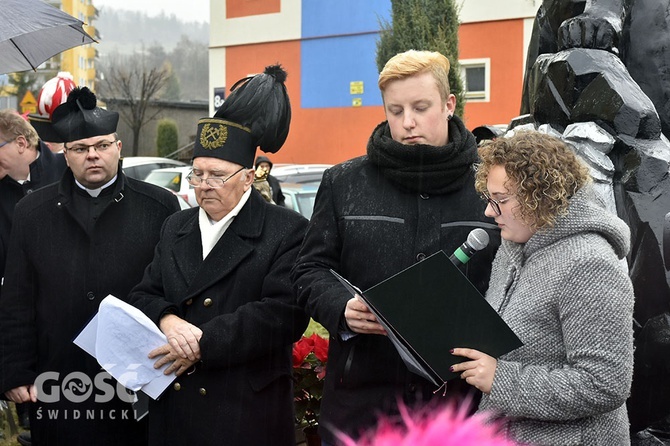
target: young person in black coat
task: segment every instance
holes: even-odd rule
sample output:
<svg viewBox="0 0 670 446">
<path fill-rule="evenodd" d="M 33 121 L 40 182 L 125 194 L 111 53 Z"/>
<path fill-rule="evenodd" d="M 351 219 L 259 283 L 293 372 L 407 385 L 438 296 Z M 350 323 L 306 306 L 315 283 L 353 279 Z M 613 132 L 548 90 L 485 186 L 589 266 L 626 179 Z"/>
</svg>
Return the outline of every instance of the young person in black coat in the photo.
<svg viewBox="0 0 670 446">
<path fill-rule="evenodd" d="M 317 194 L 313 215 L 292 275 L 299 302 L 313 318 L 325 326 L 331 337 L 319 426 L 325 444 L 335 444 L 339 430 L 355 438 L 364 430 L 374 426 L 379 414 L 396 415 L 398 401 L 411 406 L 437 399 L 444 402 L 468 387 L 449 382 L 445 397 L 432 383 L 410 372 L 370 311 L 359 299 L 353 298 L 328 270 L 334 270 L 364 290 L 440 250 L 450 254 L 463 243 L 473 228 L 484 228 L 489 234 L 492 242 L 466 265 L 465 274 L 483 292 L 487 288 L 491 262 L 500 239 L 492 219 L 484 217 L 485 203 L 475 190 L 473 165 L 477 160 L 477 149 L 474 137 L 454 114 L 456 99 L 449 91 L 449 60 L 440 53 L 410 50 L 390 58 L 378 78 L 387 120 L 375 128 L 367 145 L 367 155 L 339 164 L 326 171 Z M 426 336 L 430 336 L 430 327 L 426 327 Z"/>
<path fill-rule="evenodd" d="M 170 364 L 164 373 L 177 375 L 175 382 L 149 407 L 150 445 L 207 445 L 295 446 L 292 380 L 292 343 L 300 337 L 307 325 L 307 317 L 297 304 L 289 276 L 307 225 L 307 220 L 294 211 L 268 203 L 252 185 L 254 178 L 253 164 L 256 147 L 273 152 L 279 149 L 286 139 L 290 118 L 290 108 L 284 85 L 285 72 L 275 66 L 266 68 L 265 72 L 240 82 L 214 117 L 200 119 L 193 155 L 193 170 L 187 178 L 196 189 L 196 198 L 200 207 L 180 212 L 166 221 L 155 256 L 142 281 L 131 293 L 131 302 L 151 318 L 165 334 L 169 342 L 148 354 L 157 359 L 156 366 Z"/>
<path fill-rule="evenodd" d="M 16 204 L 0 308 L 0 390 L 6 398 L 17 403 L 32 401 L 30 425 L 33 445 L 100 445 L 121 446 L 146 444 L 146 422 L 135 422 L 130 401 L 132 397 L 103 370 L 95 359 L 71 342 L 97 311 L 100 301 L 109 294 L 125 300 L 131 288 L 140 281 L 145 267 L 150 263 L 163 221 L 180 208 L 176 198 L 164 189 L 125 177 L 120 168 L 121 143 L 115 133 L 119 114 L 96 107 L 96 96 L 85 87 L 71 92 L 66 103 L 55 109 L 52 119 L 54 128 L 65 144 L 64 155 L 69 167 L 59 182 L 32 193 Z"/>
</svg>

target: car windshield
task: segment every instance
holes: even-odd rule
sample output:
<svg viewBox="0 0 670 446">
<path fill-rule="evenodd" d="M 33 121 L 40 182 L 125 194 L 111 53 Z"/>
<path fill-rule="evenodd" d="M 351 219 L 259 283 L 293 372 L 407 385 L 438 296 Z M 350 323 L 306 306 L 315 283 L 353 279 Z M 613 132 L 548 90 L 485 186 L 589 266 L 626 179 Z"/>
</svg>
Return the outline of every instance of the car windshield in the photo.
<svg viewBox="0 0 670 446">
<path fill-rule="evenodd" d="M 167 188 L 173 191 L 178 192 L 180 189 L 182 173 L 178 172 L 152 171 L 147 177 L 145 181 L 152 184 Z"/>
</svg>

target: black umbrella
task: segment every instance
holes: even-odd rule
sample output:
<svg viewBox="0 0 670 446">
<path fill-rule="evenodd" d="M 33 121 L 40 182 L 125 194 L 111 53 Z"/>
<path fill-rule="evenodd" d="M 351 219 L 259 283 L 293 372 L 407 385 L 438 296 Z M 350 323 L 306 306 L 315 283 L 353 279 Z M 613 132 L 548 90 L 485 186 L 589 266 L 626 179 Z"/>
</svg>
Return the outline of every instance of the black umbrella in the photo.
<svg viewBox="0 0 670 446">
<path fill-rule="evenodd" d="M 23 71 L 34 69 L 42 63 L 57 54 L 71 48 L 96 41 L 83 30 L 84 23 L 57 8 L 39 0 L 2 0 L 0 7 L 0 74 Z"/>
</svg>

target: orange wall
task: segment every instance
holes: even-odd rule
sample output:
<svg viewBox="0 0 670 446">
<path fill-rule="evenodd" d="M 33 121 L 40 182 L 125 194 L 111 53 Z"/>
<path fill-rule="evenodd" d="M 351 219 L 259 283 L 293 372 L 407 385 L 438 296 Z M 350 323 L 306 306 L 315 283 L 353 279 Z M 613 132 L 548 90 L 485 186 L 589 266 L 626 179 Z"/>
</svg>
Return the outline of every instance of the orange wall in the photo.
<svg viewBox="0 0 670 446">
<path fill-rule="evenodd" d="M 485 58 L 490 57 L 491 83 L 490 102 L 468 102 L 465 107 L 464 117 L 468 128 L 472 129 L 480 125 L 491 124 L 508 124 L 511 119 L 519 115 L 523 81 L 523 63 L 525 55 L 523 49 L 523 20 L 510 20 L 506 21 L 486 22 L 460 25 L 459 34 L 459 59 Z"/>
<path fill-rule="evenodd" d="M 353 157 L 365 154 L 365 148 L 369 136 L 376 125 L 385 119 L 382 107 L 333 108 L 323 109 L 300 109 L 300 41 L 283 42 L 228 47 L 226 51 L 226 77 L 227 88 L 233 85 L 235 81 L 252 73 L 258 73 L 267 65 L 280 62 L 288 74 L 286 84 L 292 106 L 292 120 L 289 135 L 285 144 L 277 154 L 266 154 L 275 163 L 337 163 Z"/>
<path fill-rule="evenodd" d="M 227 18 L 245 17 L 248 16 L 280 12 L 280 0 L 226 0 L 226 14 Z"/>
</svg>

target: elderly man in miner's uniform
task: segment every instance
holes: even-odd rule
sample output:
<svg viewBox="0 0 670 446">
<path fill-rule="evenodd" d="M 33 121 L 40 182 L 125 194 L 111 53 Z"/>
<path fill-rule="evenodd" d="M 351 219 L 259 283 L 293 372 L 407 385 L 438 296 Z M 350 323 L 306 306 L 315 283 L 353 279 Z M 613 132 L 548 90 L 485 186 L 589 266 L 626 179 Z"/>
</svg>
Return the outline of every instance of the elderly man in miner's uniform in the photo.
<svg viewBox="0 0 670 446">
<path fill-rule="evenodd" d="M 298 339 L 307 325 L 307 317 L 296 302 L 289 276 L 307 225 L 307 220 L 294 211 L 268 203 L 252 185 L 254 178 L 253 162 L 257 146 L 266 152 L 279 150 L 287 137 L 290 117 L 290 108 L 284 85 L 285 71 L 271 65 L 265 72 L 239 82 L 214 117 L 200 119 L 193 155 L 193 171 L 188 178 L 195 188 L 199 207 L 175 214 L 166 221 L 155 256 L 142 281 L 131 293 L 129 300 L 159 325 L 169 342 L 150 353 L 160 364 L 171 363 L 165 372 L 179 375 L 172 386 L 149 406 L 149 445 L 196 445 L 295 446 L 291 376 L 291 344 Z"/>
<path fill-rule="evenodd" d="M 179 208 L 176 198 L 167 190 L 125 177 L 120 168 L 121 143 L 116 134 L 119 114 L 96 107 L 96 96 L 86 87 L 71 91 L 67 101 L 55 110 L 52 117 L 52 125 L 64 143 L 64 155 L 69 166 L 60 182 L 34 192 L 19 202 L 15 210 L 0 308 L 0 391 L 15 403 L 33 401 L 31 412 L 32 445 L 146 445 L 146 424 L 135 422 L 130 402 L 132 397 L 102 370 L 99 363 L 71 342 L 97 311 L 100 301 L 109 294 L 125 300 L 131 288 L 140 281 L 144 270 L 151 260 L 163 221 Z"/>
</svg>

